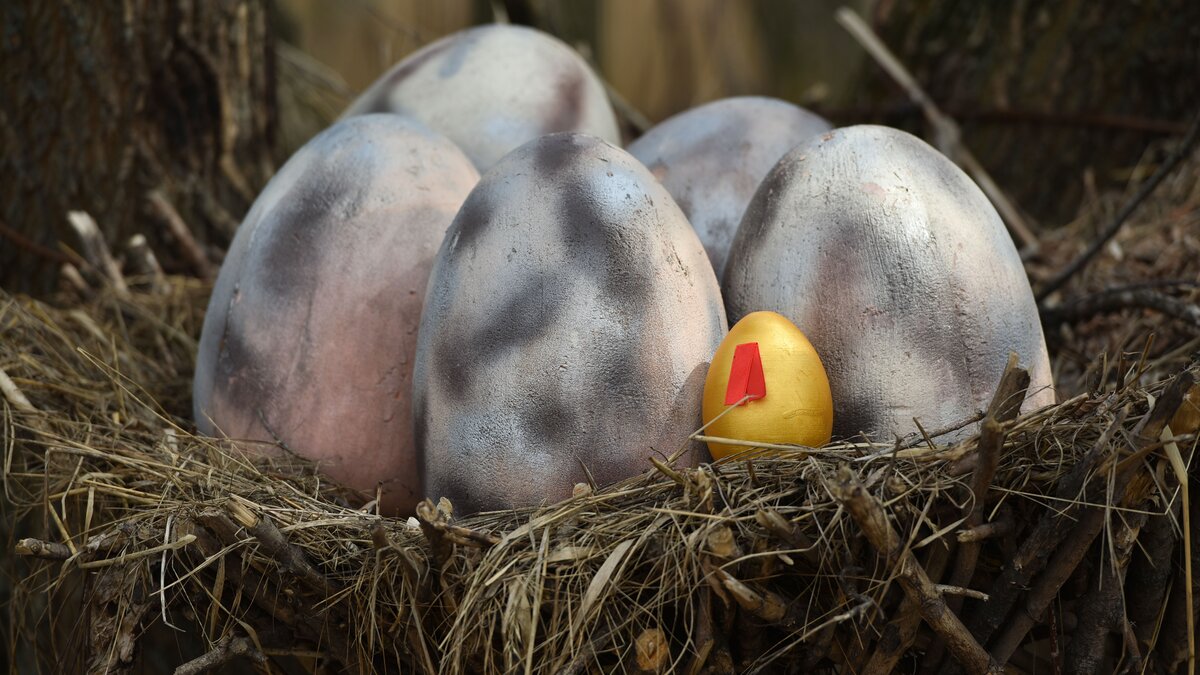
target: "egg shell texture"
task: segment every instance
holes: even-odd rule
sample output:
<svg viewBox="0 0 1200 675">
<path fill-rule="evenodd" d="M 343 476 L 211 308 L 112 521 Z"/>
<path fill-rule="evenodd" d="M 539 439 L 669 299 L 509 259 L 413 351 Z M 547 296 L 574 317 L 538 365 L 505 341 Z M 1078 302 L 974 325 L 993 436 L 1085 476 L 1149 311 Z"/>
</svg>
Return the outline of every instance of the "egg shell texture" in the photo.
<svg viewBox="0 0 1200 675">
<path fill-rule="evenodd" d="M 754 310 L 769 309 L 787 316 L 807 335 L 824 362 L 834 399 L 834 438 L 851 438 L 863 432 L 881 442 L 915 430 L 914 416 L 928 432 L 963 422 L 989 402 L 1012 350 L 1032 372 L 1025 410 L 1054 402 L 1048 356 L 1034 298 L 1018 254 L 998 215 L 977 186 L 954 164 L 915 136 L 887 127 L 859 126 L 840 129 L 812 138 L 786 155 L 765 179 L 748 208 L 731 250 L 723 285 L 729 316 L 735 320 Z M 951 441 L 973 430 L 969 426 L 942 439 Z"/>
<path fill-rule="evenodd" d="M 669 454 L 683 447 L 699 424 L 701 395 L 708 362 L 727 327 L 718 285 L 698 238 L 668 194 L 633 157 L 605 141 L 581 134 L 555 134 L 525 144 L 486 173 L 450 227 L 431 276 L 420 334 L 414 378 L 414 412 L 428 495 L 449 497 L 459 512 L 538 504 L 568 497 L 574 484 L 592 480 L 602 485 L 647 469 L 652 449 Z"/>
<path fill-rule="evenodd" d="M 285 444 L 294 453 L 319 462 L 328 476 L 372 498 L 383 481 L 386 511 L 410 512 L 421 495 L 411 420 L 411 378 L 420 314 L 429 272 L 447 226 L 479 177 L 472 164 L 450 141 L 413 121 L 394 115 L 368 115 L 342 121 L 311 140 L 282 167 L 264 190 L 236 234 L 211 296 L 200 340 L 194 388 L 194 414 L 201 433 Z"/>
<path fill-rule="evenodd" d="M 550 35 L 523 26 L 487 25 L 455 33 L 430 44 L 401 61 L 360 96 L 345 112 L 346 116 L 374 112 L 402 113 L 420 120 L 457 143 L 482 172 L 523 143 L 546 134 L 569 131 L 584 132 L 615 142 L 620 142 L 616 118 L 602 83 L 574 50 Z"/>
<path fill-rule="evenodd" d="M 665 120 L 628 146 L 628 151 L 647 166 L 677 202 L 697 232 L 719 277 L 723 271 L 730 247 L 746 208 L 762 180 L 783 155 L 803 141 L 833 128 L 826 120 L 801 108 L 777 99 L 761 97 L 736 97 L 715 101 L 686 111 Z"/>
</svg>

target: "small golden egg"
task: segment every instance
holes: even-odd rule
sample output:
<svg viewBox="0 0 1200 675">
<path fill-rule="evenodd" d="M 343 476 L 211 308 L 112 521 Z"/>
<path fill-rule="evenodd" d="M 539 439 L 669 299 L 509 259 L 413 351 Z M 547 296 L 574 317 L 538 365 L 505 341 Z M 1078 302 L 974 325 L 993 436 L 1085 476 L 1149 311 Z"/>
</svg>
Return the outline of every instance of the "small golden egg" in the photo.
<svg viewBox="0 0 1200 675">
<path fill-rule="evenodd" d="M 703 397 L 702 418 L 706 425 L 716 419 L 704 432 L 707 436 L 758 443 L 799 445 L 816 447 L 829 442 L 833 423 L 833 408 L 829 382 L 822 362 L 806 336 L 786 318 L 776 312 L 758 311 L 747 315 L 732 328 L 715 353 L 707 374 Z M 747 391 L 747 366 L 753 371 L 754 348 L 743 347 L 734 387 L 729 389 L 730 377 L 738 346 L 756 342 L 765 394 L 760 398 L 753 398 L 740 405 L 726 405 L 726 399 L 740 400 Z M 707 443 L 714 458 L 718 459 L 754 448 L 747 446 L 711 441 Z M 752 397 L 755 379 L 752 372 L 748 377 Z"/>
</svg>

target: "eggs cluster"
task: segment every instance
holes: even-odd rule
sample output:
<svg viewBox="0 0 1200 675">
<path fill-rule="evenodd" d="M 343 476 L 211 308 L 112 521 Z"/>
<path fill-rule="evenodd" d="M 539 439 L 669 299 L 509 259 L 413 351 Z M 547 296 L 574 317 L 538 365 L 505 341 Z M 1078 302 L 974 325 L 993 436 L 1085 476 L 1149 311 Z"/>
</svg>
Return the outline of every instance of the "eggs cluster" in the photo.
<svg viewBox="0 0 1200 675">
<path fill-rule="evenodd" d="M 999 218 L 975 185 L 947 159 L 909 134 L 880 127 L 831 128 L 826 121 L 788 103 L 758 97 L 713 102 L 667 120 L 623 150 L 603 84 L 574 51 L 549 36 L 524 28 L 491 25 L 446 37 L 403 60 L 352 104 L 343 118 L 296 153 L 264 189 L 236 234 L 209 302 L 197 360 L 193 407 L 200 432 L 243 440 L 246 450 L 296 453 L 388 513 L 408 513 L 421 498 L 449 496 L 460 512 L 530 505 L 565 498 L 577 482 L 608 483 L 643 471 L 655 453 L 693 465 L 710 458 L 699 437 L 718 458 L 755 446 L 822 445 L 832 437 L 889 439 L 920 424 L 930 430 L 968 417 L 990 396 L 1012 350 L 1032 368 L 1031 407 L 1052 401 L 1048 359 L 1028 280 Z"/>
</svg>

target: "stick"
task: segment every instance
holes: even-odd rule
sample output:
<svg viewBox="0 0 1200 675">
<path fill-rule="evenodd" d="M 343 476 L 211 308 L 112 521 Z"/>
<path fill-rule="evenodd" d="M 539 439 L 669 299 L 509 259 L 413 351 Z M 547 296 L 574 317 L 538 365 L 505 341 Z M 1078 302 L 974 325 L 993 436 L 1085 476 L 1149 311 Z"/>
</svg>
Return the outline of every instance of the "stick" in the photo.
<svg viewBox="0 0 1200 675">
<path fill-rule="evenodd" d="M 1039 245 L 1038 239 L 1015 207 L 961 140 L 961 132 L 957 124 L 942 112 L 888 47 L 877 37 L 869 26 L 851 9 L 844 7 L 837 9 L 836 19 L 907 93 L 912 101 L 921 108 L 924 115 L 934 131 L 935 142 L 939 149 L 968 172 L 993 204 L 1023 249 L 1035 252 Z"/>
<path fill-rule="evenodd" d="M 900 659 L 912 645 L 916 638 L 921 619 L 920 604 L 917 599 L 906 595 L 892 619 L 883 629 L 873 653 L 862 671 L 863 675 L 889 675 L 896 671 L 896 666 Z M 949 561 L 950 549 L 945 546 L 933 546 L 925 567 L 931 579 L 936 579 L 941 577 Z"/>
<path fill-rule="evenodd" d="M 312 588 L 328 596 L 340 591 L 340 586 L 329 580 L 315 568 L 302 551 L 288 542 L 280 530 L 266 517 L 257 515 L 235 498 L 227 502 L 226 509 L 233 520 L 244 528 L 262 544 L 263 548 L 281 567 L 303 581 Z"/>
<path fill-rule="evenodd" d="M 213 278 L 212 266 L 207 257 L 178 212 L 165 195 L 160 190 L 153 190 L 147 194 L 147 199 L 153 211 L 161 218 L 176 241 L 181 252 L 201 279 L 209 280 Z"/>
<path fill-rule="evenodd" d="M 130 238 L 126 246 L 127 256 L 127 263 L 132 274 L 146 278 L 151 292 L 160 293 L 166 289 L 165 273 L 150 247 L 144 235 L 138 234 Z"/>
<path fill-rule="evenodd" d="M 842 465 L 838 478 L 831 488 L 832 495 L 845 507 L 871 544 L 892 565 L 907 596 L 919 604 L 922 617 L 946 643 L 952 655 L 971 673 L 1004 673 L 1000 664 L 991 659 L 958 618 L 948 610 L 944 599 L 905 543 L 892 527 L 883 505 L 867 491 L 847 465 Z"/>
<path fill-rule="evenodd" d="M 112 286 L 118 297 L 127 298 L 129 294 L 127 285 L 116 262 L 113 258 L 98 226 L 90 215 L 82 211 L 68 211 L 67 216 L 68 223 L 79 237 L 84 251 L 84 256 L 91 266 L 99 272 L 103 277 Z"/>
<path fill-rule="evenodd" d="M 1062 586 L 1076 569 L 1105 523 L 1106 509 L 1088 508 L 1056 552 L 1043 573 L 1025 595 L 1024 611 L 1014 612 L 1001 635 L 992 647 L 991 655 L 1003 664 L 1019 646 L 1029 631 L 1043 614 Z M 1184 396 L 1193 383 L 1193 375 L 1185 370 L 1173 379 L 1148 415 L 1143 419 L 1134 435 L 1139 450 L 1157 442 L 1170 419 L 1182 403 Z M 1136 463 L 1124 470 L 1119 469 L 1112 488 L 1113 505 L 1128 505 L 1127 491 L 1140 464 Z"/>
<path fill-rule="evenodd" d="M 244 656 L 249 658 L 259 665 L 265 664 L 267 660 L 266 656 L 255 647 L 252 641 L 245 637 L 234 638 L 230 633 L 216 643 L 210 651 L 205 654 L 179 666 L 174 670 L 174 675 L 198 675 L 220 667 L 239 657 Z"/>
<path fill-rule="evenodd" d="M 4 221 L 0 219 L 0 236 L 10 240 L 16 245 L 23 249 L 57 264 L 72 264 L 79 266 L 86 263 L 81 257 L 72 253 L 64 253 L 40 244 L 7 225 Z"/>
<path fill-rule="evenodd" d="M 1098 314 L 1132 308 L 1152 309 L 1184 322 L 1192 333 L 1200 335 L 1200 306 L 1186 302 L 1157 291 L 1145 288 L 1125 288 L 1110 289 L 1065 303 L 1061 307 L 1043 308 L 1040 312 L 1043 324 L 1048 326 L 1086 319 Z"/>
<path fill-rule="evenodd" d="M 72 556 L 70 548 L 63 543 L 48 542 L 32 538 L 25 538 L 18 541 L 15 546 L 15 555 L 33 557 L 48 560 L 66 560 Z"/>
<path fill-rule="evenodd" d="M 1040 288 L 1035 297 L 1040 306 L 1047 296 L 1059 288 L 1075 274 L 1090 262 L 1117 233 L 1126 221 L 1158 186 L 1190 153 L 1200 135 L 1200 112 L 1192 122 L 1184 139 L 1172 154 L 1140 188 L 1116 215 L 1102 233 L 1083 253 L 1073 260 L 1058 274 Z"/>
<path fill-rule="evenodd" d="M 1001 449 L 1005 438 L 1004 424 L 1016 418 L 1020 411 L 1030 380 L 1028 371 L 1019 367 L 1017 353 L 1010 352 L 1007 364 L 983 422 L 976 452 L 978 460 L 972 476 L 970 488 L 972 495 L 971 506 L 965 521 L 966 528 L 983 526 L 987 493 L 999 465 Z M 977 542 L 966 542 L 959 547 L 949 585 L 963 587 L 969 585 L 974 575 L 982 545 Z M 955 614 L 961 614 L 964 597 L 951 597 L 946 603 Z M 935 646 L 928 662 L 932 665 L 939 664 L 940 657 Z"/>
<path fill-rule="evenodd" d="M 0 369 L 0 391 L 9 403 L 20 412 L 29 413 L 37 413 L 38 411 L 31 403 L 11 378 L 7 374 L 1 366 Z"/>
</svg>

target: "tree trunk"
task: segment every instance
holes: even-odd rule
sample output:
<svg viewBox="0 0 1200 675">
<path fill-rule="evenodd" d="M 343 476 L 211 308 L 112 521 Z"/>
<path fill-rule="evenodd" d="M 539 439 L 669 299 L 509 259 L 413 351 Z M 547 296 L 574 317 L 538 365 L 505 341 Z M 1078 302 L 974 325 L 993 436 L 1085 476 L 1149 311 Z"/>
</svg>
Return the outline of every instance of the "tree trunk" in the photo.
<svg viewBox="0 0 1200 675">
<path fill-rule="evenodd" d="M 1151 142 L 1169 136 L 1182 136 L 1200 101 L 1200 4 L 1192 0 L 1152 0 L 1144 2 L 1066 0 L 1054 3 L 1017 0 L 1010 2 L 956 2 L 944 0 L 878 0 L 872 20 L 884 40 L 900 57 L 935 101 L 960 122 L 966 143 L 1017 203 L 1045 225 L 1061 224 L 1073 218 L 1084 195 L 1084 172 L 1093 169 L 1099 190 L 1123 186 Z M 887 122 L 909 125 L 920 116 L 914 107 L 906 120 L 891 118 Z M 891 88 L 890 100 L 896 100 L 896 87 L 889 82 L 882 89 Z M 877 105 L 881 89 L 877 79 L 873 98 Z"/>
<path fill-rule="evenodd" d="M 197 0 L 98 2 L 79 0 L 16 0 L 0 4 L 3 27 L 0 57 L 0 181 L 5 196 L 0 206 L 0 285 L 14 291 L 45 293 L 55 286 L 62 244 L 79 249 L 66 221 L 68 210 L 85 210 L 95 218 L 114 252 L 121 252 L 131 235 L 144 234 L 167 270 L 189 269 L 180 247 L 169 232 L 159 199 L 153 207 L 147 196 L 154 190 L 165 196 L 201 245 L 226 245 L 246 209 L 271 172 L 275 122 L 274 46 L 268 21 L 268 0 Z"/>
</svg>

